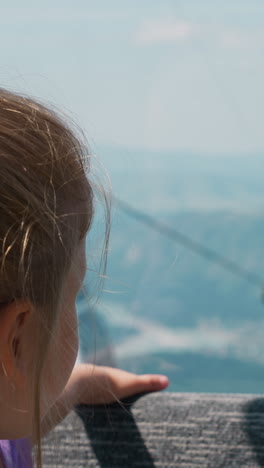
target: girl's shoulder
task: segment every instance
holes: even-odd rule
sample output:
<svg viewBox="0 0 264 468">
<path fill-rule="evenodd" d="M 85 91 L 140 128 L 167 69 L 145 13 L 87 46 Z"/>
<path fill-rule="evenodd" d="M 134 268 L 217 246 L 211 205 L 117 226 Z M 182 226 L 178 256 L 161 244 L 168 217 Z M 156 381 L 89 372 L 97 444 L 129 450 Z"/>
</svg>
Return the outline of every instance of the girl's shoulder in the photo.
<svg viewBox="0 0 264 468">
<path fill-rule="evenodd" d="M 33 465 L 31 453 L 31 448 L 29 440 L 30 439 L 24 438 L 23 439 L 9 440 L 0 440 L 0 452 L 1 460 L 3 468 L 33 468 Z"/>
</svg>

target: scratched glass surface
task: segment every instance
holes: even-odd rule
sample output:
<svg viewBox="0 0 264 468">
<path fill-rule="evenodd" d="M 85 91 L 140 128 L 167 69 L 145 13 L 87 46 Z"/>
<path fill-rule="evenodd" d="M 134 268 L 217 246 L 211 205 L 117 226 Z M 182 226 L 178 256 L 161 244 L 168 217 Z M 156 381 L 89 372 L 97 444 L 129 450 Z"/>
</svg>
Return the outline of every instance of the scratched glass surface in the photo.
<svg viewBox="0 0 264 468">
<path fill-rule="evenodd" d="M 42 7 L 27 1 L 22 5 L 16 0 L 11 7 L 5 7 L 0 18 L 1 58 L 1 85 L 30 94 L 46 102 L 51 102 L 77 122 L 86 135 L 98 173 L 104 173 L 100 160 L 110 176 L 113 196 L 112 221 L 107 275 L 100 298 L 96 301 L 99 260 L 103 237 L 103 209 L 99 208 L 92 230 L 87 239 L 88 270 L 85 282 L 88 299 L 80 292 L 78 299 L 80 342 L 79 359 L 111 364 L 136 372 L 166 373 L 171 379 L 170 391 L 241 392 L 262 393 L 264 386 L 264 309 L 262 291 L 264 275 L 263 141 L 264 77 L 263 48 L 264 4 L 256 0 L 241 0 L 214 2 L 207 0 L 174 1 L 164 0 L 133 2 L 128 0 L 63 2 L 47 0 Z M 102 183 L 107 186 L 107 177 L 103 174 Z"/>
</svg>

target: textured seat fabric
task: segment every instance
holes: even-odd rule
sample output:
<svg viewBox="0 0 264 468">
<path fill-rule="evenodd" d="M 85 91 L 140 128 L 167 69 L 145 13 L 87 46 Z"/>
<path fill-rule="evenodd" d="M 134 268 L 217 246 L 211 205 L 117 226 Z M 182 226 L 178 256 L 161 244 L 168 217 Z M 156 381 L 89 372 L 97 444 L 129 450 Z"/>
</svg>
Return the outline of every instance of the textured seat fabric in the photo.
<svg viewBox="0 0 264 468">
<path fill-rule="evenodd" d="M 195 394 L 155 393 L 124 400 L 122 407 L 118 404 L 103 406 L 80 406 L 75 412 L 71 412 L 61 425 L 57 426 L 43 442 L 44 467 L 87 467 L 92 468 L 161 467 L 194 468 L 198 467 L 223 468 L 247 468 L 264 467 L 264 397 L 251 395 Z"/>
</svg>

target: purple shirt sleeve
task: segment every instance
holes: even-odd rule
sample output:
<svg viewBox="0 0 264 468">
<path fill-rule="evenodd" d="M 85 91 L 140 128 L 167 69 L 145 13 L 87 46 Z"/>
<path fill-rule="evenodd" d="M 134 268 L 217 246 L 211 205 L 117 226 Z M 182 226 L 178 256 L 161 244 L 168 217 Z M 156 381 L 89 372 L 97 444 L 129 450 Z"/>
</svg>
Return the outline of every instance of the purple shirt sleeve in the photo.
<svg viewBox="0 0 264 468">
<path fill-rule="evenodd" d="M 33 468 L 33 465 L 31 453 L 31 448 L 29 440 L 26 438 L 22 439 L 10 440 L 0 440 L 0 454 L 2 463 L 4 468 Z"/>
</svg>

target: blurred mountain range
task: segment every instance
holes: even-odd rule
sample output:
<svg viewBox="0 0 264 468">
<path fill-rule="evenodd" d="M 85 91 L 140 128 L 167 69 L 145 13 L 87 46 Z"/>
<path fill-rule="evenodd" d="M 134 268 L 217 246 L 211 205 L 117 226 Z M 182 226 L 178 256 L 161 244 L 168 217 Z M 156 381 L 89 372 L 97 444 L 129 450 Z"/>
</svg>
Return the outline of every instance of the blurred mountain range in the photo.
<svg viewBox="0 0 264 468">
<path fill-rule="evenodd" d="M 169 374 L 172 384 L 170 390 L 188 391 L 261 392 L 264 387 L 264 306 L 261 300 L 261 284 L 251 285 L 244 279 L 224 269 L 217 262 L 209 261 L 176 242 L 151 229 L 129 215 L 119 211 L 118 204 L 114 204 L 107 276 L 102 297 L 97 307 L 97 320 L 104 325 L 117 365 L 136 372 L 160 372 Z M 263 173 L 263 160 L 261 156 L 209 156 L 160 154 L 133 152 L 133 158 L 120 150 L 112 151 L 105 155 L 105 164 L 109 170 L 115 195 L 199 243 L 263 278 L 264 287 L 264 218 L 262 208 L 264 198 Z M 95 221 L 91 237 L 96 239 L 102 218 Z M 88 255 L 93 248 L 88 236 Z M 88 273 L 85 284 L 90 285 L 91 278 Z"/>
</svg>

